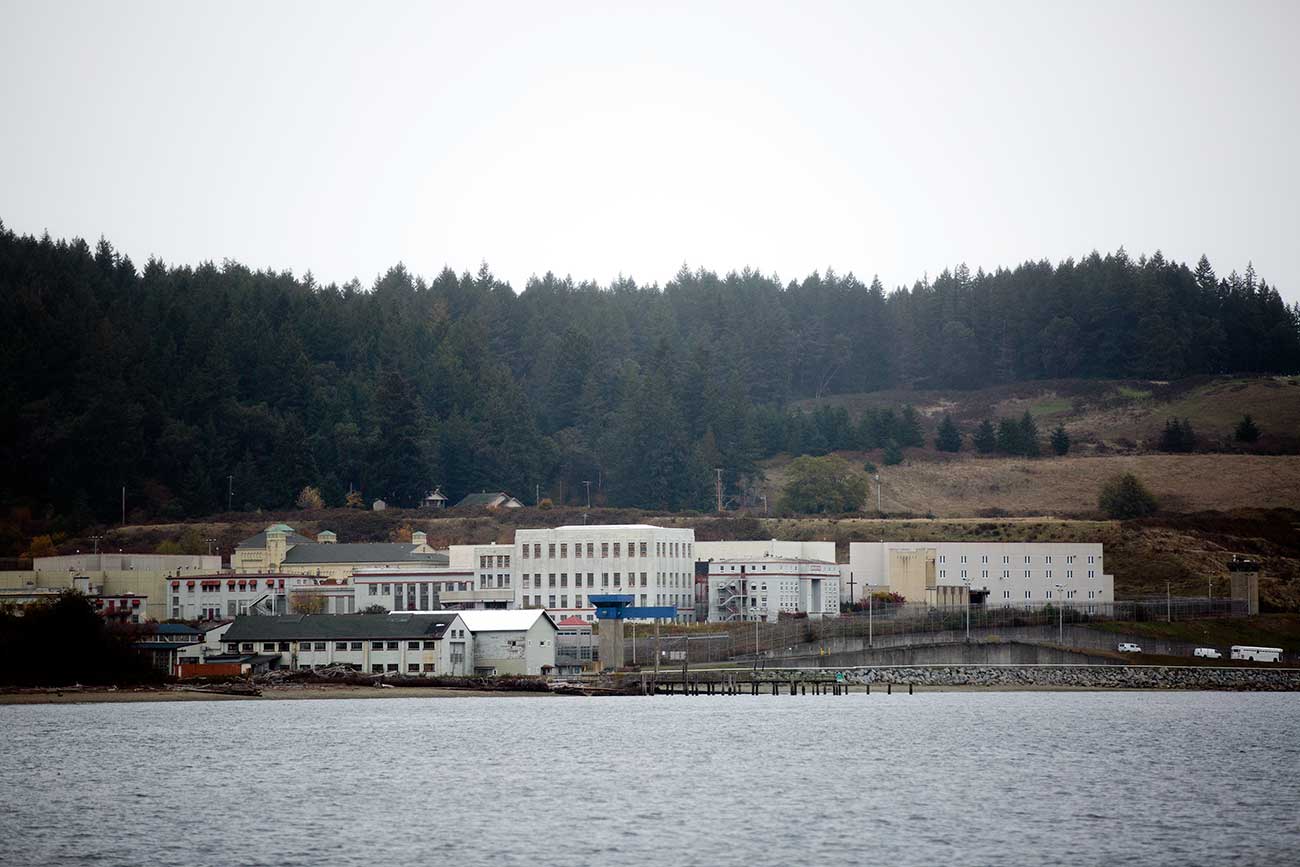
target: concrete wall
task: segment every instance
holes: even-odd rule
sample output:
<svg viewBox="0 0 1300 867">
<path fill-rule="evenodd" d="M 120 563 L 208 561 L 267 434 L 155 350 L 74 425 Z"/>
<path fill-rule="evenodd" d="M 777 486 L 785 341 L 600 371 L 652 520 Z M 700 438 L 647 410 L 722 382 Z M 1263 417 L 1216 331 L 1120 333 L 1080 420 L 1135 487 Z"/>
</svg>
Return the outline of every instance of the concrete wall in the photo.
<svg viewBox="0 0 1300 867">
<path fill-rule="evenodd" d="M 782 667 L 835 668 L 863 666 L 902 665 L 1023 665 L 1100 664 L 1123 664 L 1120 661 L 1079 652 L 1020 642 L 963 643 L 957 643 L 887 647 L 831 653 L 823 656 L 786 656 L 773 663 Z"/>
</svg>

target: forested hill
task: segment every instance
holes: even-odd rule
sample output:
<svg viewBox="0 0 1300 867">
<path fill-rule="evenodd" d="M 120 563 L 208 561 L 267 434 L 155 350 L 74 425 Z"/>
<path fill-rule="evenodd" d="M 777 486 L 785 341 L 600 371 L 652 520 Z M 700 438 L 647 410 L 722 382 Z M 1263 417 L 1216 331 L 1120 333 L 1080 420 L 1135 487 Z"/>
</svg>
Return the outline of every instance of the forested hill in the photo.
<svg viewBox="0 0 1300 867">
<path fill-rule="evenodd" d="M 1061 263 L 1033 262 L 993 273 L 947 270 L 932 281 L 892 290 L 828 271 L 784 284 L 758 273 L 682 272 L 665 286 L 577 283 L 547 275 L 516 292 L 483 268 L 475 275 L 442 272 L 429 283 L 397 265 L 372 285 L 319 285 L 309 276 L 250 271 L 236 263 L 171 268 L 154 259 L 139 267 L 109 246 L 16 235 L 0 225 L 0 365 L 0 499 L 76 524 L 117 517 L 121 486 L 136 517 L 199 515 L 226 508 L 229 485 L 234 508 L 284 508 L 306 484 L 319 486 L 329 504 L 340 504 L 350 487 L 407 506 L 438 483 L 453 501 L 467 491 L 505 489 L 530 502 L 539 485 L 542 495 L 581 503 L 589 479 L 596 499 L 611 504 L 680 509 L 708 503 L 714 466 L 725 467 L 730 488 L 764 455 L 798 447 L 798 422 L 784 408 L 793 399 L 895 387 L 971 387 L 1042 377 L 1175 378 L 1198 373 L 1295 371 L 1300 369 L 1300 313 L 1250 270 L 1220 278 L 1204 259 L 1193 269 L 1159 255 L 1132 259 L 1123 251 Z"/>
</svg>

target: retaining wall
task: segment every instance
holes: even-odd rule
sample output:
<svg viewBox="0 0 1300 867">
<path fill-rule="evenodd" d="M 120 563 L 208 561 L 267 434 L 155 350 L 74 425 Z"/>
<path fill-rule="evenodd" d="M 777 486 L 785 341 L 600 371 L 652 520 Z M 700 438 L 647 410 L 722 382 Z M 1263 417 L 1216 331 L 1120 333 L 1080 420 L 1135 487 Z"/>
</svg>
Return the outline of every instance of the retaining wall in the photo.
<svg viewBox="0 0 1300 867">
<path fill-rule="evenodd" d="M 987 686 L 1004 687 L 1031 686 L 1108 689 L 1186 689 L 1209 690 L 1300 691 L 1300 669 L 1224 668 L 1197 667 L 1100 665 L 954 665 L 950 666 L 884 666 L 849 669 L 844 672 L 850 682 L 908 684 L 935 686 Z"/>
</svg>

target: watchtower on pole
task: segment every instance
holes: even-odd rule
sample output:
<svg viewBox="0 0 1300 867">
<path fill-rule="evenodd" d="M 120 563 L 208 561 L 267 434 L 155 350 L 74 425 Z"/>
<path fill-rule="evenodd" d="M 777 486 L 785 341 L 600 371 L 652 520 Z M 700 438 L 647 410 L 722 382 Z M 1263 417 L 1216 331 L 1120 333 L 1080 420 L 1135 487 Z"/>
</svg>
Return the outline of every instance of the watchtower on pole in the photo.
<svg viewBox="0 0 1300 867">
<path fill-rule="evenodd" d="M 596 608 L 596 618 L 600 625 L 599 640 L 599 658 L 602 669 L 620 669 L 625 666 L 623 625 L 625 620 L 654 620 L 657 626 L 660 619 L 675 619 L 678 613 L 674 606 L 634 606 L 635 596 L 630 594 L 589 595 L 589 600 Z M 656 667 L 658 663 L 658 653 L 656 648 Z"/>
</svg>

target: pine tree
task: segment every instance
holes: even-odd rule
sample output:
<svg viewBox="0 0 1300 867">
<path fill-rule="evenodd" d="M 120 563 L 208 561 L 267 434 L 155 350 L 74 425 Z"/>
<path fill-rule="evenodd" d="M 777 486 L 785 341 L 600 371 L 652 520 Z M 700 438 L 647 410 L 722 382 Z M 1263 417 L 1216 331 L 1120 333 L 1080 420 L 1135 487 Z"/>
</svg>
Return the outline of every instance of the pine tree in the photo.
<svg viewBox="0 0 1300 867">
<path fill-rule="evenodd" d="M 924 441 L 918 412 L 909 404 L 903 408 L 897 438 L 899 445 L 905 447 L 920 447 L 924 445 Z"/>
<path fill-rule="evenodd" d="M 996 430 L 991 420 L 987 419 L 982 421 L 972 439 L 974 445 L 980 454 L 990 454 L 996 451 L 998 447 L 998 439 Z"/>
<path fill-rule="evenodd" d="M 902 449 L 896 441 L 891 439 L 886 445 L 884 450 L 883 461 L 884 465 L 889 466 L 897 465 L 902 463 L 904 458 Z"/>
<path fill-rule="evenodd" d="M 1021 426 L 1011 418 L 1001 418 L 998 422 L 996 438 L 997 450 L 1003 454 L 1012 455 L 1020 455 L 1024 453 L 1023 434 Z"/>
<path fill-rule="evenodd" d="M 1058 425 L 1052 432 L 1050 436 L 1050 445 L 1057 456 L 1064 456 L 1070 451 L 1071 441 L 1062 423 Z"/>
<path fill-rule="evenodd" d="M 1234 432 L 1234 437 L 1238 442 L 1249 443 L 1253 443 L 1257 441 L 1261 433 L 1259 428 L 1252 418 L 1250 414 L 1245 414 L 1236 426 Z"/>
<path fill-rule="evenodd" d="M 1030 413 L 1026 410 L 1019 423 L 1022 454 L 1031 457 L 1038 457 L 1041 453 L 1038 426 Z"/>
<path fill-rule="evenodd" d="M 962 434 L 949 415 L 945 414 L 938 428 L 935 444 L 937 450 L 949 452 L 959 452 L 962 444 Z"/>
<path fill-rule="evenodd" d="M 1191 425 L 1189 419 L 1172 418 L 1167 420 L 1158 442 L 1158 447 L 1161 451 L 1177 453 L 1187 453 L 1194 450 L 1196 443 L 1196 437 Z"/>
</svg>

